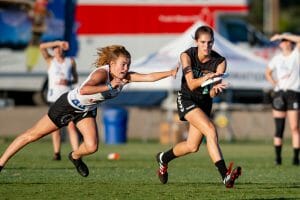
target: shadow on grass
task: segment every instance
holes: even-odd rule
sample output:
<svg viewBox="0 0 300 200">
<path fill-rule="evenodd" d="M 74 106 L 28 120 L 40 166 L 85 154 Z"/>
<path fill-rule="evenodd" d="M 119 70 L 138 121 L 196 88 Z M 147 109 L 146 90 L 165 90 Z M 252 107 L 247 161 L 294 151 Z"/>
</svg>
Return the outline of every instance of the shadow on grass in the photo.
<svg viewBox="0 0 300 200">
<path fill-rule="evenodd" d="M 298 183 L 281 183 L 283 182 L 279 183 L 256 183 L 250 182 L 252 183 L 248 182 L 250 183 L 240 183 L 237 185 L 250 186 L 254 186 L 261 189 L 271 189 L 273 190 L 275 188 L 283 188 L 281 189 L 293 188 L 295 189 L 300 188 L 300 182 Z"/>
</svg>

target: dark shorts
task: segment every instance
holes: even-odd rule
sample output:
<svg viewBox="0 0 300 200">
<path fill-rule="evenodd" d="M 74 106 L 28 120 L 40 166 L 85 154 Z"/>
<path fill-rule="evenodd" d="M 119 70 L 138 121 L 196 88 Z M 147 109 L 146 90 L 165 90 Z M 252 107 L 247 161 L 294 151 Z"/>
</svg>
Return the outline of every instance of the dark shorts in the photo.
<svg viewBox="0 0 300 200">
<path fill-rule="evenodd" d="M 300 93 L 294 91 L 288 90 L 286 91 L 279 91 L 275 92 L 273 98 L 272 102 L 272 106 L 274 110 L 282 111 L 293 110 L 299 110 L 300 100 Z"/>
<path fill-rule="evenodd" d="M 182 121 L 186 121 L 185 116 L 187 113 L 196 108 L 200 108 L 209 118 L 210 116 L 210 115 L 212 107 L 212 99 L 208 96 L 210 95 L 199 96 L 193 95 L 186 93 L 184 93 L 181 91 L 178 92 L 177 103 L 177 108 L 180 120 Z"/>
<path fill-rule="evenodd" d="M 93 111 L 83 112 L 74 108 L 68 103 L 67 96 L 68 93 L 64 93 L 54 104 L 52 104 L 48 112 L 48 115 L 50 119 L 54 122 L 56 126 L 60 128 L 68 125 L 69 122 L 72 121 L 76 124 L 81 120 L 85 118 L 89 118 L 90 117 L 95 118 L 97 114 L 97 109 L 91 110 Z"/>
</svg>

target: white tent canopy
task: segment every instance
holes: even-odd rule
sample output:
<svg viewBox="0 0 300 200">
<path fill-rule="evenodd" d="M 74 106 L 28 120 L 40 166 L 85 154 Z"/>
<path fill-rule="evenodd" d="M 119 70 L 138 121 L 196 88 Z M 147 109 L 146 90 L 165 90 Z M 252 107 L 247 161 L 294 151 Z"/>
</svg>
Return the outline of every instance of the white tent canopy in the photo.
<svg viewBox="0 0 300 200">
<path fill-rule="evenodd" d="M 267 62 L 261 58 L 234 45 L 215 32 L 215 40 L 213 48 L 216 51 L 226 58 L 227 62 L 227 72 L 231 75 L 226 80 L 230 85 L 229 87 L 233 89 L 263 89 L 270 88 L 270 84 L 266 81 L 264 75 L 266 65 L 267 67 Z M 204 25 L 204 23 L 198 21 L 179 37 L 156 52 L 140 59 L 134 62 L 131 67 L 131 70 L 141 73 L 145 73 L 168 70 L 174 68 L 179 61 L 179 57 L 180 53 L 192 46 L 196 46 L 193 37 L 196 29 L 200 26 Z M 152 83 L 136 83 L 129 84 L 126 88 L 126 90 L 178 90 L 180 87 L 182 70 L 179 70 L 179 73 L 176 79 L 170 78 L 165 79 Z"/>
</svg>

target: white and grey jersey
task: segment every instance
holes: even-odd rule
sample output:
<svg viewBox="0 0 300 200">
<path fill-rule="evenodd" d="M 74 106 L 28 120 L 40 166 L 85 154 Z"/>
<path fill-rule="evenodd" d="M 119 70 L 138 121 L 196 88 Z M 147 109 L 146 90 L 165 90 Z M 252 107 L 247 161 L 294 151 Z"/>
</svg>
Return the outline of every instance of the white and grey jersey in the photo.
<svg viewBox="0 0 300 200">
<path fill-rule="evenodd" d="M 94 70 L 89 76 L 83 83 L 80 87 L 74 89 L 68 93 L 68 101 L 72 107 L 73 107 L 84 112 L 89 111 L 94 109 L 101 103 L 108 99 L 110 99 L 116 97 L 121 91 L 123 87 L 123 86 L 109 90 L 99 93 L 87 95 L 81 95 L 79 91 L 80 91 L 81 87 L 91 78 L 92 74 L 99 70 L 103 70 L 104 69 L 107 73 L 108 80 L 105 82 L 108 83 L 110 82 L 109 75 L 109 66 L 105 65 Z"/>
<path fill-rule="evenodd" d="M 271 60 L 268 65 L 271 70 L 275 72 L 275 74 L 274 74 L 277 79 L 278 83 L 276 87 L 274 89 L 275 91 L 284 90 L 284 91 L 289 90 L 300 92 L 300 53 L 298 48 L 296 46 L 290 55 L 286 56 L 282 55 L 281 53 L 274 56 Z"/>
<path fill-rule="evenodd" d="M 50 102 L 54 102 L 63 94 L 71 90 L 71 85 L 61 85 L 60 82 L 62 80 L 66 80 L 71 81 L 73 77 L 72 76 L 72 65 L 71 58 L 65 58 L 63 62 L 62 63 L 58 62 L 56 58 L 53 58 L 50 62 L 50 64 L 47 72 L 48 74 L 48 86 L 47 101 Z"/>
</svg>

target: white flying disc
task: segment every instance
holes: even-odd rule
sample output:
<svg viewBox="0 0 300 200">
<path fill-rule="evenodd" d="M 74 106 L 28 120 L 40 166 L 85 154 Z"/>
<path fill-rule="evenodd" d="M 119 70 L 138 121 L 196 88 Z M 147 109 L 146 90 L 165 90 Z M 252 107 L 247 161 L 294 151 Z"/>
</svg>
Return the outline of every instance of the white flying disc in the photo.
<svg viewBox="0 0 300 200">
<path fill-rule="evenodd" d="M 221 75 L 207 80 L 201 84 L 201 87 L 204 87 L 208 85 L 212 84 L 221 80 L 224 78 L 226 78 L 230 75 L 228 73 L 225 73 L 221 74 Z"/>
</svg>

